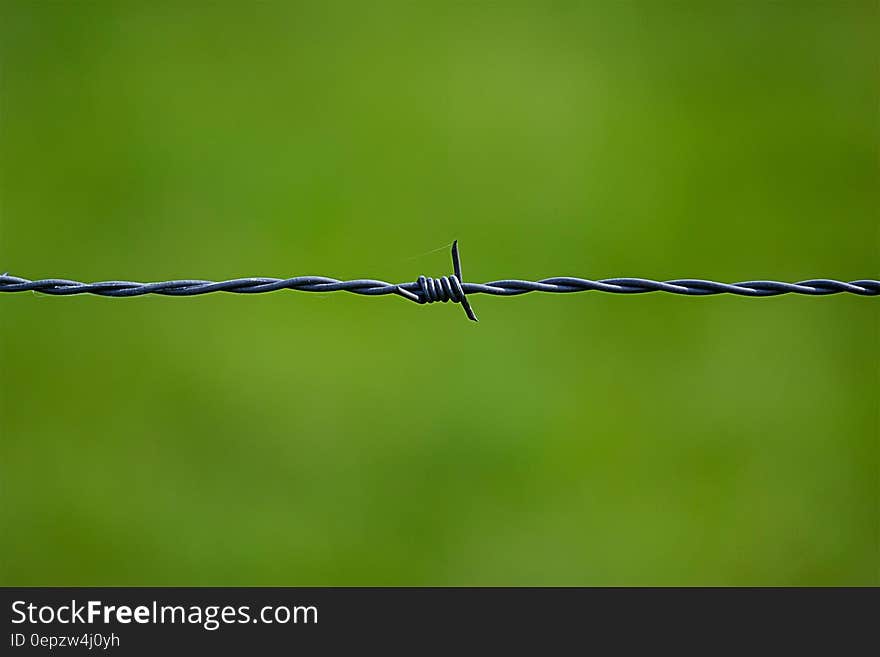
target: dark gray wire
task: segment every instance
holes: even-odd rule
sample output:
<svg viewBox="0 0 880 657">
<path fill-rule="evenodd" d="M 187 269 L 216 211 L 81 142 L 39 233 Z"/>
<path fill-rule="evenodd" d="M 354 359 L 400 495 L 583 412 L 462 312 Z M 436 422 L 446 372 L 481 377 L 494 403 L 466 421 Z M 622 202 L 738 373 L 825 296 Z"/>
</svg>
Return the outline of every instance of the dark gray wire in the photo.
<svg viewBox="0 0 880 657">
<path fill-rule="evenodd" d="M 218 292 L 257 294 L 285 289 L 309 292 L 327 292 L 342 291 L 371 296 L 395 294 L 421 304 L 450 301 L 461 304 L 470 320 L 477 321 L 466 296 L 479 293 L 503 296 L 514 296 L 531 292 L 568 293 L 591 291 L 625 294 L 655 292 L 699 296 L 726 294 L 755 297 L 766 297 L 788 294 L 819 296 L 844 293 L 866 296 L 880 296 L 880 281 L 868 279 L 845 282 L 828 279 L 813 279 L 794 283 L 760 280 L 729 284 L 699 279 L 680 279 L 661 281 L 638 278 L 618 278 L 595 280 L 567 277 L 557 277 L 533 281 L 511 279 L 480 283 L 463 283 L 457 241 L 451 249 L 455 274 L 433 279 L 422 275 L 414 282 L 395 284 L 373 279 L 340 280 L 317 276 L 305 276 L 285 279 L 269 278 L 242 278 L 216 282 L 203 280 L 181 280 L 147 283 L 127 281 L 110 281 L 87 283 L 63 279 L 30 280 L 5 274 L 0 277 L 0 292 L 19 292 L 32 291 L 52 295 L 92 294 L 109 297 L 131 297 L 152 294 L 171 296 L 192 296 Z"/>
</svg>

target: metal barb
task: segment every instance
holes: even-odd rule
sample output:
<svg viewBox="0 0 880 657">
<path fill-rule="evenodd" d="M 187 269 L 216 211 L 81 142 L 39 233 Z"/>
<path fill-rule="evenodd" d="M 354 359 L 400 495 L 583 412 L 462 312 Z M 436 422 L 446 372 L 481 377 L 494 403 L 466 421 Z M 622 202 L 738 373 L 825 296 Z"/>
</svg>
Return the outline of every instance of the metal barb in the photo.
<svg viewBox="0 0 880 657">
<path fill-rule="evenodd" d="M 451 253 L 453 261 L 454 274 L 459 283 L 460 287 L 464 282 L 462 277 L 462 273 L 458 248 L 457 240 L 454 240 Z M 478 322 L 478 320 L 470 305 L 463 288 L 462 287 L 460 302 L 467 316 L 471 321 Z"/>
<path fill-rule="evenodd" d="M 474 321 L 478 321 L 467 299 L 462 280 L 460 259 L 456 239 L 452 246 L 452 254 L 454 274 L 440 277 L 436 279 L 420 275 L 415 284 L 403 284 L 396 286 L 396 291 L 402 296 L 420 304 L 427 304 L 435 302 L 441 302 L 445 303 L 450 301 L 461 304 L 468 318 Z M 417 289 L 416 293 L 410 292 L 405 286 L 414 285 Z"/>
</svg>

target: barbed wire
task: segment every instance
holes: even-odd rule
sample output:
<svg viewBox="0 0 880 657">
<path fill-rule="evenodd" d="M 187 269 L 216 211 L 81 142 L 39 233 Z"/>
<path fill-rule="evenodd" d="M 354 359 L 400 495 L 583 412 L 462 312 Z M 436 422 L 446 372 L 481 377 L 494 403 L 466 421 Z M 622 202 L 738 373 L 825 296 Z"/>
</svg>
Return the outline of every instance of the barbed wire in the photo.
<svg viewBox="0 0 880 657">
<path fill-rule="evenodd" d="M 177 280 L 147 283 L 120 280 L 88 283 L 64 279 L 29 280 L 6 274 L 0 276 L 0 292 L 12 293 L 29 291 L 61 296 L 88 294 L 110 297 L 132 297 L 154 294 L 168 296 L 193 296 L 219 292 L 254 294 L 285 290 L 323 293 L 341 291 L 370 296 L 397 295 L 420 304 L 450 301 L 461 305 L 469 319 L 477 321 L 466 295 L 487 294 L 501 296 L 515 296 L 532 292 L 571 293 L 592 291 L 620 294 L 635 294 L 657 292 L 695 296 L 726 294 L 753 297 L 767 297 L 789 294 L 820 296 L 843 293 L 865 296 L 880 296 L 880 281 L 869 279 L 846 282 L 829 279 L 814 279 L 793 283 L 764 280 L 749 281 L 729 284 L 699 279 L 680 279 L 661 281 L 639 278 L 616 278 L 593 280 L 571 277 L 556 277 L 533 281 L 510 279 L 481 283 L 463 283 L 457 240 L 452 246 L 453 274 L 436 278 L 421 276 L 415 281 L 395 284 L 373 279 L 340 280 L 321 276 L 303 276 L 284 279 L 256 277 L 219 281 L 195 280 Z"/>
</svg>

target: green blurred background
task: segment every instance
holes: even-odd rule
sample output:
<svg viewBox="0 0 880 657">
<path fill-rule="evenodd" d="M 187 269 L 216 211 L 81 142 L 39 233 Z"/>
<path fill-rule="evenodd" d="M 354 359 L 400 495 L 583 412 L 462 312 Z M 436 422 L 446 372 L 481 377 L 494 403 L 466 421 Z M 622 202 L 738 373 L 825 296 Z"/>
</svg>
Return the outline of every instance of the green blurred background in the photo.
<svg viewBox="0 0 880 657">
<path fill-rule="evenodd" d="M 815 585 L 880 583 L 878 409 L 880 300 L 855 297 L 747 299 L 609 295 L 473 297 L 479 325 L 452 306 L 419 307 L 398 298 L 280 293 L 268 295 L 128 299 L 8 295 L 0 300 L 0 583 L 8 585 Z M 0 269 L 21 276 L 146 280 L 313 274 L 403 281 L 450 272 L 448 244 L 459 238 L 467 281 L 554 276 L 749 279 L 859 278 L 880 276 L 878 3 L 600 3 L 434 4 L 70 3 L 5 1 L 0 14 Z"/>
</svg>

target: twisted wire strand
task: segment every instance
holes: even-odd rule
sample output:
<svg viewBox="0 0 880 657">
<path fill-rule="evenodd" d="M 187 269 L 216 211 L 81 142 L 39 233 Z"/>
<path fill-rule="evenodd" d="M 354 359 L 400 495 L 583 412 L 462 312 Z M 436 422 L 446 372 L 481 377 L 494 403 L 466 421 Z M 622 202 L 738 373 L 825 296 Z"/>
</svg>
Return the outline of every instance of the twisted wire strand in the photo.
<svg viewBox="0 0 880 657">
<path fill-rule="evenodd" d="M 416 281 L 396 284 L 374 279 L 341 280 L 319 276 L 303 276 L 284 279 L 255 277 L 218 281 L 191 279 L 145 283 L 132 281 L 108 281 L 88 283 L 64 279 L 31 280 L 5 274 L 0 276 L 0 291 L 9 293 L 30 291 L 61 296 L 88 294 L 110 297 L 133 297 L 151 294 L 167 296 L 193 296 L 219 292 L 242 294 L 255 294 L 286 290 L 323 293 L 341 291 L 370 296 L 398 295 L 420 304 L 451 301 L 462 305 L 469 319 L 477 321 L 467 298 L 470 294 L 487 294 L 501 296 L 515 296 L 532 292 L 557 293 L 571 293 L 592 291 L 619 294 L 636 294 L 659 292 L 681 295 L 702 296 L 725 294 L 753 297 L 767 297 L 789 294 L 820 296 L 844 293 L 866 296 L 880 296 L 880 280 L 866 279 L 847 282 L 829 279 L 813 279 L 792 283 L 764 280 L 747 281 L 731 284 L 699 279 L 678 279 L 661 281 L 639 278 L 616 278 L 593 280 L 571 277 L 556 277 L 533 281 L 509 279 L 480 283 L 463 283 L 457 242 L 453 242 L 452 255 L 455 274 L 435 278 L 420 276 Z"/>
<path fill-rule="evenodd" d="M 449 286 L 458 280 L 451 276 L 405 283 L 396 284 L 374 279 L 341 280 L 325 277 L 309 276 L 284 279 L 251 277 L 221 281 L 181 280 L 147 283 L 128 281 L 110 281 L 87 283 L 64 279 L 33 280 L 7 275 L 0 275 L 0 292 L 22 292 L 29 291 L 61 296 L 88 294 L 110 297 L 132 297 L 153 294 L 168 296 L 193 296 L 219 292 L 246 294 L 266 293 L 284 289 L 307 292 L 324 292 L 345 291 L 361 295 L 378 296 L 393 294 L 413 298 L 401 292 L 411 292 L 421 304 L 439 301 L 460 302 L 463 294 L 487 294 L 499 296 L 515 296 L 531 292 L 566 293 L 593 291 L 622 294 L 661 292 L 682 295 L 711 295 L 726 294 L 760 297 L 794 294 L 817 296 L 844 293 L 866 296 L 880 296 L 880 280 L 859 280 L 848 282 L 826 279 L 815 279 L 792 283 L 762 280 L 729 284 L 697 279 L 679 279 L 664 281 L 636 278 L 618 278 L 594 280 L 569 277 L 560 277 L 531 281 L 512 279 L 480 283 L 461 283 L 450 291 Z M 445 290 L 441 290 L 438 281 L 442 281 Z"/>
</svg>

